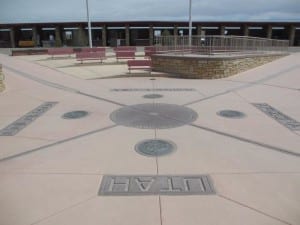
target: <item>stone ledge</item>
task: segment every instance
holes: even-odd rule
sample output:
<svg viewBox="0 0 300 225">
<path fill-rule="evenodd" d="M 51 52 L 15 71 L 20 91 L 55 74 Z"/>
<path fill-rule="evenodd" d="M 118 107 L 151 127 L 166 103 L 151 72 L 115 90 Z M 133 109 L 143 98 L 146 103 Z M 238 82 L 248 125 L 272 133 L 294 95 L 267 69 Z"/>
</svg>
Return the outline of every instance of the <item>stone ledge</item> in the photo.
<svg viewBox="0 0 300 225">
<path fill-rule="evenodd" d="M 5 89 L 4 80 L 4 75 L 2 71 L 2 66 L 0 63 L 0 92 L 1 92 Z"/>
<path fill-rule="evenodd" d="M 174 77 L 188 78 L 193 79 L 217 79 L 227 77 L 256 67 L 278 59 L 287 55 L 286 53 L 272 53 L 268 54 L 258 54 L 236 55 L 216 55 L 212 56 L 194 55 L 190 55 L 182 56 L 166 54 L 162 55 L 154 55 L 151 57 L 154 71 L 169 73 L 174 74 Z"/>
<path fill-rule="evenodd" d="M 171 57 L 175 59 L 184 59 L 188 58 L 193 59 L 198 59 L 215 60 L 219 59 L 220 60 L 227 60 L 238 59 L 242 59 L 246 57 L 252 58 L 264 56 L 277 56 L 288 55 L 288 53 L 274 52 L 255 52 L 253 53 L 247 53 L 243 54 L 233 53 L 223 54 L 225 53 L 219 54 L 204 55 L 196 54 L 184 54 L 186 55 L 178 54 L 173 54 L 175 53 L 167 54 L 154 54 L 155 57 L 161 58 L 165 58 L 166 56 Z"/>
</svg>

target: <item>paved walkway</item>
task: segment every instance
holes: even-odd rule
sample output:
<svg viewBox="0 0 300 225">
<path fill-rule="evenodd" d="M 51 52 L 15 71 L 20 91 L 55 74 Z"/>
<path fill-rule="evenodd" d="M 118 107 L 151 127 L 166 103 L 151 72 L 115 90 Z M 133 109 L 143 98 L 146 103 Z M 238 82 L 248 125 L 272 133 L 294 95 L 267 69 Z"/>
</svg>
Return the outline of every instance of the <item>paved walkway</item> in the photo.
<svg viewBox="0 0 300 225">
<path fill-rule="evenodd" d="M 193 80 L 157 77 L 128 77 L 126 66 L 109 63 L 102 65 L 75 65 L 75 59 L 60 59 L 50 60 L 45 56 L 12 57 L 0 55 L 6 77 L 6 89 L 0 96 L 0 225 L 7 225 L 200 225 L 269 225 L 300 224 L 300 53 L 295 53 L 290 56 L 226 79 L 214 80 Z M 160 150 L 164 154 L 167 146 L 174 147 L 174 151 L 163 156 L 146 156 L 137 152 L 137 144 L 145 140 L 157 140 L 168 141 L 169 145 L 159 142 L 141 145 L 146 152 Z M 87 116 L 77 119 L 64 119 L 65 114 L 74 111 L 87 111 Z M 119 76 L 118 78 L 100 79 L 108 76 Z"/>
</svg>

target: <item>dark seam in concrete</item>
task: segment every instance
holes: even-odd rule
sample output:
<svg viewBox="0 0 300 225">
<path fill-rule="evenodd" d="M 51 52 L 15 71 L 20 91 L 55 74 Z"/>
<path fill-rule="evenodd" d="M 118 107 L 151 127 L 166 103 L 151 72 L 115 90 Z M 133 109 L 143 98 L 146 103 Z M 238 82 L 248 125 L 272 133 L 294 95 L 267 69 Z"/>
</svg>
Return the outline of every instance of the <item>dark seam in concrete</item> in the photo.
<svg viewBox="0 0 300 225">
<path fill-rule="evenodd" d="M 0 171 L 0 174 L 20 175 L 25 175 L 23 176 L 30 175 L 52 175 L 63 176 L 67 175 L 74 176 L 96 176 L 98 177 L 103 175 L 104 174 L 98 173 L 89 173 L 71 172 L 37 172 L 29 171 L 31 172 L 25 171 L 14 171 L 10 172 L 4 171 Z"/>
<path fill-rule="evenodd" d="M 277 85 L 271 84 L 261 84 L 259 85 L 265 86 L 272 87 L 276 88 L 289 90 L 294 91 L 300 91 L 299 89 L 295 88 L 291 88 Z M 234 83 L 247 84 L 257 84 L 254 82 L 238 81 L 231 80 L 227 80 L 225 81 Z"/>
<path fill-rule="evenodd" d="M 286 172 L 278 171 L 280 172 L 273 171 L 275 172 L 265 171 L 255 171 L 253 172 L 211 172 L 210 175 L 222 175 L 220 176 L 227 175 L 248 175 L 246 176 L 251 175 L 278 175 L 282 174 L 287 175 L 300 175 L 300 171 L 298 172 Z"/>
<path fill-rule="evenodd" d="M 225 91 L 214 95 L 199 99 L 200 100 L 196 100 L 188 103 L 183 104 L 182 106 L 187 106 L 201 102 L 207 100 L 220 96 L 224 95 L 233 91 L 234 91 L 234 89 L 230 89 L 230 90 Z"/>
<path fill-rule="evenodd" d="M 286 154 L 291 155 L 296 157 L 300 157 L 300 153 L 298 153 L 288 150 L 278 147 L 262 143 L 256 141 L 241 137 L 226 133 L 206 127 L 201 126 L 193 124 L 191 124 L 189 125 L 206 131 L 214 133 L 220 135 L 235 139 L 240 141 L 252 144 L 275 151 Z"/>
<path fill-rule="evenodd" d="M 289 68 L 276 73 L 270 75 L 265 78 L 260 79 L 254 82 L 248 83 L 245 84 L 235 88 L 230 89 L 214 95 L 210 96 L 197 100 L 184 104 L 182 105 L 185 106 L 186 106 L 201 102 L 207 100 L 226 94 L 231 92 L 240 90 L 260 84 L 266 81 L 270 80 L 283 74 L 294 70 L 300 67 L 300 65 L 296 65 Z"/>
<path fill-rule="evenodd" d="M 279 218 L 273 216 L 259 210 L 245 204 L 232 199 L 223 195 L 219 194 L 217 194 L 219 197 L 231 202 L 239 205 L 243 207 L 247 208 L 256 212 L 263 215 L 273 219 L 281 222 L 288 225 L 292 225 L 292 224 Z"/>
<path fill-rule="evenodd" d="M 77 91 L 77 95 L 78 94 L 92 98 L 103 101 L 111 103 L 116 105 L 123 106 L 127 106 L 127 105 L 120 103 L 119 103 L 115 101 L 110 100 L 96 96 L 92 95 L 79 91 Z"/>
<path fill-rule="evenodd" d="M 115 92 L 189 92 L 196 91 L 196 89 L 192 88 L 156 88 L 152 87 L 154 88 L 133 88 L 115 89 L 110 89 L 110 91 Z"/>
<path fill-rule="evenodd" d="M 29 74 L 15 69 L 7 66 L 5 66 L 5 68 L 11 71 L 24 77 L 37 82 L 43 85 L 58 89 L 74 93 L 78 92 L 77 91 L 77 90 L 55 83 L 38 78 Z"/>
<path fill-rule="evenodd" d="M 93 195 L 88 198 L 74 204 L 70 206 L 64 208 L 56 212 L 55 212 L 52 214 L 40 219 L 39 220 L 32 223 L 29 225 L 35 225 L 41 223 L 42 221 L 49 220 L 50 218 L 58 215 L 61 214 L 67 210 L 69 210 L 73 208 L 83 204 L 97 197 L 98 196 Z"/>
<path fill-rule="evenodd" d="M 277 85 L 269 84 L 261 84 L 264 86 L 275 87 L 276 88 L 289 90 L 294 91 L 299 91 L 299 89 L 295 88 L 291 88 Z"/>
<path fill-rule="evenodd" d="M 0 159 L 0 163 L 6 161 L 21 157 L 38 151 L 61 144 L 77 139 L 94 134 L 100 132 L 116 127 L 118 125 L 112 125 L 110 126 L 92 131 L 82 134 L 69 138 L 53 143 L 49 144 L 24 152 L 14 155 L 10 156 Z"/>
<path fill-rule="evenodd" d="M 159 199 L 159 206 L 160 220 L 160 225 L 163 225 L 162 212 L 162 206 L 161 199 L 161 195 L 157 196 L 159 197 L 158 201 Z"/>
<path fill-rule="evenodd" d="M 107 99 L 92 95 L 88 94 L 72 88 L 65 86 L 52 82 L 41 79 L 26 73 L 17 70 L 10 67 L 5 66 L 5 68 L 26 78 L 30 79 L 39 83 L 43 85 L 61 90 L 77 94 L 92 98 L 110 103 L 121 106 L 127 106 L 124 104 L 120 103 Z"/>
</svg>

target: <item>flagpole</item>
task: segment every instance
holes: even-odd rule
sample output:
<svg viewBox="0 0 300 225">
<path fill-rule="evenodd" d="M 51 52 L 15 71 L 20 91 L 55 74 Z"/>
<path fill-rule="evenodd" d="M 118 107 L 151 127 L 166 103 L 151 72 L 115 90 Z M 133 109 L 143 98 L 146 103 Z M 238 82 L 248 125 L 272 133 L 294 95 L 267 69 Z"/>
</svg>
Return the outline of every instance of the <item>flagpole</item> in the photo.
<svg viewBox="0 0 300 225">
<path fill-rule="evenodd" d="M 89 7 L 88 0 L 86 0 L 86 8 L 87 12 L 88 28 L 89 43 L 89 47 L 91 48 L 93 47 L 92 42 L 92 37 L 91 26 L 91 22 L 89 12 Z"/>
<path fill-rule="evenodd" d="M 188 39 L 189 43 L 189 47 L 193 46 L 192 45 L 192 0 L 189 0 L 189 37 Z"/>
</svg>

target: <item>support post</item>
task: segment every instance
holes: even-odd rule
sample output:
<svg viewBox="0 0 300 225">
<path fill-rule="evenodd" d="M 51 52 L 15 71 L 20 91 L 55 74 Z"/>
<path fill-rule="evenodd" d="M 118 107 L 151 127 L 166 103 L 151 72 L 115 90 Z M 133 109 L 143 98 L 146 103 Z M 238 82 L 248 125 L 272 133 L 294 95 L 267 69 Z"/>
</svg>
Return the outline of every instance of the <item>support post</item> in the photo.
<svg viewBox="0 0 300 225">
<path fill-rule="evenodd" d="M 244 25 L 243 28 L 243 35 L 245 36 L 249 36 L 249 26 L 248 25 Z"/>
<path fill-rule="evenodd" d="M 125 28 L 125 45 L 128 46 L 130 45 L 130 32 L 129 25 L 126 25 Z"/>
<path fill-rule="evenodd" d="M 295 40 L 295 36 L 296 30 L 294 25 L 291 25 L 289 28 L 289 42 L 290 46 L 294 46 Z"/>
<path fill-rule="evenodd" d="M 58 47 L 62 46 L 61 33 L 61 31 L 59 26 L 56 26 L 55 29 L 55 46 Z"/>
<path fill-rule="evenodd" d="M 272 26 L 270 25 L 268 25 L 266 29 L 267 29 L 267 37 L 268 39 L 272 39 Z"/>
<path fill-rule="evenodd" d="M 86 35 L 85 31 L 84 30 L 83 26 L 79 26 L 77 34 L 78 35 L 76 39 L 77 39 L 77 45 L 82 46 L 86 46 L 88 41 Z"/>
<path fill-rule="evenodd" d="M 179 26 L 175 25 L 173 31 L 174 41 L 175 51 L 177 47 L 178 37 L 178 27 Z"/>
<path fill-rule="evenodd" d="M 220 26 L 220 35 L 225 35 L 225 26 Z"/>
<path fill-rule="evenodd" d="M 16 28 L 12 27 L 10 29 L 10 44 L 11 48 L 15 48 L 16 46 L 15 31 L 15 29 Z"/>
<path fill-rule="evenodd" d="M 154 45 L 154 32 L 153 25 L 150 25 L 149 30 L 149 44 L 150 46 Z"/>
<path fill-rule="evenodd" d="M 202 27 L 203 26 L 199 25 L 197 27 L 197 34 L 198 36 L 202 35 Z"/>
<path fill-rule="evenodd" d="M 35 25 L 32 29 L 32 41 L 34 42 L 34 46 L 36 47 L 39 46 L 38 33 L 37 28 Z"/>
<path fill-rule="evenodd" d="M 107 30 L 106 25 L 103 25 L 102 28 L 102 46 L 105 46 L 103 47 L 107 46 Z"/>
</svg>

